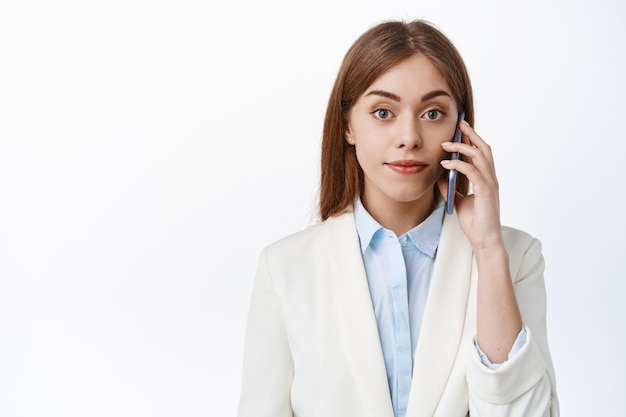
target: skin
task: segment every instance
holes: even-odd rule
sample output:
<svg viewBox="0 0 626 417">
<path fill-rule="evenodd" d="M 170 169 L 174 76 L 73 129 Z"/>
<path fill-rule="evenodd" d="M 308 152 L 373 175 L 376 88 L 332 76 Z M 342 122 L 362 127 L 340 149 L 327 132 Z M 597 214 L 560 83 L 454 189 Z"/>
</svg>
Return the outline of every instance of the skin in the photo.
<svg viewBox="0 0 626 417">
<path fill-rule="evenodd" d="M 515 296 L 508 266 L 508 257 L 501 234 L 498 185 L 492 153 L 488 144 L 465 122 L 461 122 L 462 142 L 457 144 L 450 142 L 456 126 L 459 110 L 446 81 L 429 59 L 420 54 L 415 54 L 394 66 L 377 78 L 352 107 L 345 136 L 348 143 L 355 146 L 357 158 L 364 174 L 364 189 L 361 199 L 364 206 L 379 223 L 399 236 L 421 223 L 432 211 L 434 197 L 433 187 L 438 186 L 442 196 L 447 196 L 447 175 L 443 175 L 445 170 L 456 169 L 467 176 L 472 183 L 473 194 L 465 197 L 459 196 L 455 199 L 455 207 L 460 224 L 474 250 L 479 276 L 478 280 L 477 337 L 481 348 L 493 363 L 504 362 L 522 326 L 522 322 Z M 449 161 L 449 152 L 460 151 L 464 160 Z"/>
</svg>

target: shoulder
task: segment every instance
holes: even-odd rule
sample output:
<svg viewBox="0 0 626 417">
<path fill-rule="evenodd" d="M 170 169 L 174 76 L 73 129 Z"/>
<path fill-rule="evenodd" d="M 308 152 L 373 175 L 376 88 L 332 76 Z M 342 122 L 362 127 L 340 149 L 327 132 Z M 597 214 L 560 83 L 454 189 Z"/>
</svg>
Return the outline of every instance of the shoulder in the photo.
<svg viewBox="0 0 626 417">
<path fill-rule="evenodd" d="M 352 213 L 347 213 L 310 226 L 303 230 L 285 237 L 269 245 L 262 250 L 260 257 L 260 269 L 265 276 L 270 278 L 279 293 L 284 294 L 298 294 L 305 295 L 314 292 L 322 286 L 329 285 L 329 280 L 336 268 L 360 259 L 360 248 L 354 220 Z"/>
<path fill-rule="evenodd" d="M 305 229 L 285 237 L 273 243 L 264 248 L 263 253 L 269 259 L 281 258 L 282 259 L 294 259 L 301 260 L 304 258 L 309 258 L 323 251 L 331 245 L 336 244 L 338 240 L 345 239 L 353 239 L 352 234 L 356 237 L 356 230 L 353 213 L 349 212 L 339 216 L 333 217 L 310 226 Z"/>
<path fill-rule="evenodd" d="M 517 281 L 529 271 L 534 271 L 537 273 L 542 273 L 544 269 L 544 262 L 541 243 L 537 238 L 524 231 L 510 227 L 504 226 L 502 230 L 503 239 L 509 256 L 509 260 L 511 271 L 515 281 Z"/>
<path fill-rule="evenodd" d="M 509 250 L 524 250 L 530 246 L 539 243 L 538 239 L 526 232 L 518 229 L 506 226 L 502 226 L 502 234 L 505 244 Z"/>
<path fill-rule="evenodd" d="M 284 237 L 268 245 L 265 249 L 267 251 L 282 251 L 289 250 L 295 247 L 301 247 L 319 243 L 319 241 L 324 239 L 335 225 L 336 221 L 336 218 L 330 218 L 330 219 L 313 224 L 304 229 Z"/>
</svg>

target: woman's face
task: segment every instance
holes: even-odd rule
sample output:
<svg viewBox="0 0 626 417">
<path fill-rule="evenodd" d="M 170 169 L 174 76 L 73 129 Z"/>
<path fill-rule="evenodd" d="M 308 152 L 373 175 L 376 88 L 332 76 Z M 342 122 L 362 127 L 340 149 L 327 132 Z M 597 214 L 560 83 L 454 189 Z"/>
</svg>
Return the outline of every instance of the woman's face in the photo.
<svg viewBox="0 0 626 417">
<path fill-rule="evenodd" d="M 368 203 L 377 205 L 396 202 L 408 203 L 423 199 L 432 199 L 433 186 L 444 171 L 439 162 L 448 155 L 442 150 L 441 143 L 452 140 L 458 117 L 458 109 L 450 89 L 441 74 L 428 58 L 421 54 L 415 54 L 386 71 L 371 84 L 350 110 L 346 140 L 356 147 L 356 156 L 364 174 L 364 190 L 362 198 L 367 208 Z"/>
</svg>

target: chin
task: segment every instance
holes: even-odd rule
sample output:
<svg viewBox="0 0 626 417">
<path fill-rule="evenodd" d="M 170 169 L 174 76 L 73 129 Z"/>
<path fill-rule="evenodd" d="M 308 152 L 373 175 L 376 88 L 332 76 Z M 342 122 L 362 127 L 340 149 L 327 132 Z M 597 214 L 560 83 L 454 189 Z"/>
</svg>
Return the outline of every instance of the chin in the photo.
<svg viewBox="0 0 626 417">
<path fill-rule="evenodd" d="M 431 187 L 427 189 L 411 190 L 399 190 L 393 193 L 389 193 L 388 195 L 391 199 L 401 203 L 409 203 L 418 202 L 419 200 L 432 198 L 434 195 L 434 189 L 435 188 Z"/>
</svg>

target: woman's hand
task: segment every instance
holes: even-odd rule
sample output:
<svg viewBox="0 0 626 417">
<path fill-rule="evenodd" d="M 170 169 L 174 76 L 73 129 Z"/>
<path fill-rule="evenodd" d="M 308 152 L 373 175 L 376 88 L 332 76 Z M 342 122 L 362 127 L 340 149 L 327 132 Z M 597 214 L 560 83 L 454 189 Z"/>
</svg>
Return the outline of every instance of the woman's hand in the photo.
<svg viewBox="0 0 626 417">
<path fill-rule="evenodd" d="M 466 176 L 472 184 L 472 194 L 464 197 L 458 194 L 455 198 L 455 206 L 461 227 L 468 238 L 474 250 L 478 252 L 485 249 L 491 249 L 502 245 L 498 184 L 493 157 L 490 146 L 478 135 L 466 121 L 460 121 L 460 129 L 463 135 L 460 143 L 446 142 L 442 143 L 442 148 L 447 152 L 458 152 L 463 155 L 463 160 L 445 160 L 441 162 L 443 167 L 449 170 L 454 169 Z M 447 196 L 448 181 L 446 175 L 439 180 L 438 184 L 442 196 Z"/>
<path fill-rule="evenodd" d="M 455 205 L 459 222 L 463 230 L 474 250 L 478 272 L 477 311 L 477 341 L 492 363 L 501 363 L 507 360 L 509 351 L 522 327 L 522 320 L 516 299 L 509 269 L 508 255 L 502 237 L 500 219 L 498 184 L 491 148 L 470 126 L 467 122 L 463 121 L 459 125 L 463 134 L 461 143 L 442 142 L 442 148 L 448 152 L 458 152 L 463 155 L 463 160 L 441 162 L 446 169 L 455 169 L 466 176 L 472 184 L 472 194 L 464 197 L 459 195 L 455 197 Z M 438 182 L 441 195 L 447 196 L 447 181 L 445 177 Z"/>
</svg>

